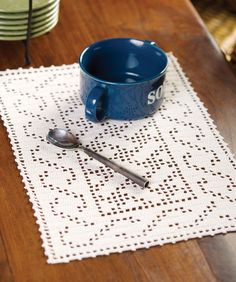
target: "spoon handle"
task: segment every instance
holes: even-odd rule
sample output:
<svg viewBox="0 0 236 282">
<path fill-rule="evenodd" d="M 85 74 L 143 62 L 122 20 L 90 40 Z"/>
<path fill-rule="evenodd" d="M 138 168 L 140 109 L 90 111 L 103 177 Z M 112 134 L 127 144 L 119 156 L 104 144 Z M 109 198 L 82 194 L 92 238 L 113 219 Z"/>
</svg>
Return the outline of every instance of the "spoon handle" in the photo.
<svg viewBox="0 0 236 282">
<path fill-rule="evenodd" d="M 132 172 L 126 169 L 121 167 L 112 161 L 101 155 L 93 151 L 88 148 L 82 146 L 78 147 L 83 150 L 87 155 L 93 158 L 107 166 L 114 170 L 114 171 L 119 173 L 130 179 L 137 184 L 143 188 L 147 187 L 149 183 L 144 177 L 139 176 Z"/>
</svg>

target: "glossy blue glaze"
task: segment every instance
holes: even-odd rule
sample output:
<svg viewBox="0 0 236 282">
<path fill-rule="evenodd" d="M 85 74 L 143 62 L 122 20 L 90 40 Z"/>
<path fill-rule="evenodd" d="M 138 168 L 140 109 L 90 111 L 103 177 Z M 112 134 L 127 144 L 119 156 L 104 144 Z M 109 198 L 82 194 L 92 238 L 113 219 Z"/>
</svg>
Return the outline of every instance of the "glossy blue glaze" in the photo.
<svg viewBox="0 0 236 282">
<path fill-rule="evenodd" d="M 163 99 L 163 85 L 168 61 L 165 53 L 153 42 L 127 38 L 112 38 L 95 43 L 84 50 L 80 57 L 79 62 L 81 69 L 81 97 L 85 107 L 86 117 L 93 121 L 100 121 L 106 118 L 120 119 L 124 120 L 131 119 L 139 119 L 154 113 L 159 107 Z"/>
</svg>

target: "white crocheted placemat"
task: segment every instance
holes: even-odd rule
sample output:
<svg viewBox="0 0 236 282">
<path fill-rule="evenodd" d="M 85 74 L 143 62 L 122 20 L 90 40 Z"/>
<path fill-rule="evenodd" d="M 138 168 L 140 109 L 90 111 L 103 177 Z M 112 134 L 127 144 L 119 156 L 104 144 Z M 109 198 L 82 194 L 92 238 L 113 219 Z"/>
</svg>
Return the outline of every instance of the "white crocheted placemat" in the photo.
<svg viewBox="0 0 236 282">
<path fill-rule="evenodd" d="M 34 210 L 44 247 L 49 263 L 67 262 L 71 260 L 148 247 L 198 237 L 236 230 L 236 163 L 204 107 L 196 95 L 175 57 L 169 53 L 169 64 L 164 102 L 160 110 L 151 117 L 135 121 L 118 121 L 110 120 L 97 124 L 85 120 L 84 109 L 79 96 L 79 68 L 77 64 L 46 68 L 9 70 L 0 73 L 0 112 L 10 138 L 18 167 Z M 71 150 L 67 151 L 50 145 L 45 138 L 49 129 L 54 127 L 67 128 L 79 136 L 81 143 L 149 179 L 150 187 L 142 190 L 127 179 L 88 157 L 82 151 Z"/>
</svg>

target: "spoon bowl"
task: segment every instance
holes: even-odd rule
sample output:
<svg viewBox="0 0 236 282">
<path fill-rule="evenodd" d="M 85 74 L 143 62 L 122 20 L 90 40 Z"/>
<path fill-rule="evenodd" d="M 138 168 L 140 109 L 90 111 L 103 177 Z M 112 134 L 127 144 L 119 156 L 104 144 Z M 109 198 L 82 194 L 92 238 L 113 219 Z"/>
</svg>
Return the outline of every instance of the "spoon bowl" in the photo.
<svg viewBox="0 0 236 282">
<path fill-rule="evenodd" d="M 79 146 L 78 140 L 76 138 L 73 134 L 68 131 L 64 129 L 59 128 L 55 128 L 55 129 L 49 131 L 48 135 L 47 136 L 47 140 L 52 144 L 57 146 L 61 148 L 69 149 L 78 148 Z"/>
</svg>

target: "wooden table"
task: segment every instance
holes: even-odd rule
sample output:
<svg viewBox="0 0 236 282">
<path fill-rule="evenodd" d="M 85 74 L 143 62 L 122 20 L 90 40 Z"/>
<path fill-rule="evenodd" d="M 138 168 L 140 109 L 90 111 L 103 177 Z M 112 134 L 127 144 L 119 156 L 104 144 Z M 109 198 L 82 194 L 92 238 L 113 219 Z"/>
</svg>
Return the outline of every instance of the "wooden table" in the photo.
<svg viewBox="0 0 236 282">
<path fill-rule="evenodd" d="M 83 48 L 95 41 L 111 37 L 131 37 L 154 40 L 167 51 L 172 51 L 178 58 L 183 68 L 192 82 L 201 99 L 208 108 L 220 131 L 232 151 L 236 154 L 236 80 L 215 43 L 206 30 L 205 26 L 192 6 L 187 0 L 90 0 L 84 1 L 66 0 L 61 3 L 60 22 L 51 33 L 32 40 L 31 45 L 31 53 L 33 66 L 37 67 L 41 65 L 45 66 L 67 64 L 75 62 Z M 172 244 L 133 252 L 127 252 L 56 265 L 48 265 L 41 245 L 41 241 L 33 213 L 16 166 L 5 128 L 0 122 L 0 274 L 0 281 L 17 281 L 21 282 L 44 281 L 78 281 L 82 282 L 91 281 L 101 282 L 110 281 L 222 281 L 236 281 L 236 234 L 221 235 Z M 0 69 L 16 68 L 23 65 L 23 44 L 19 42 L 0 42 Z"/>
</svg>

